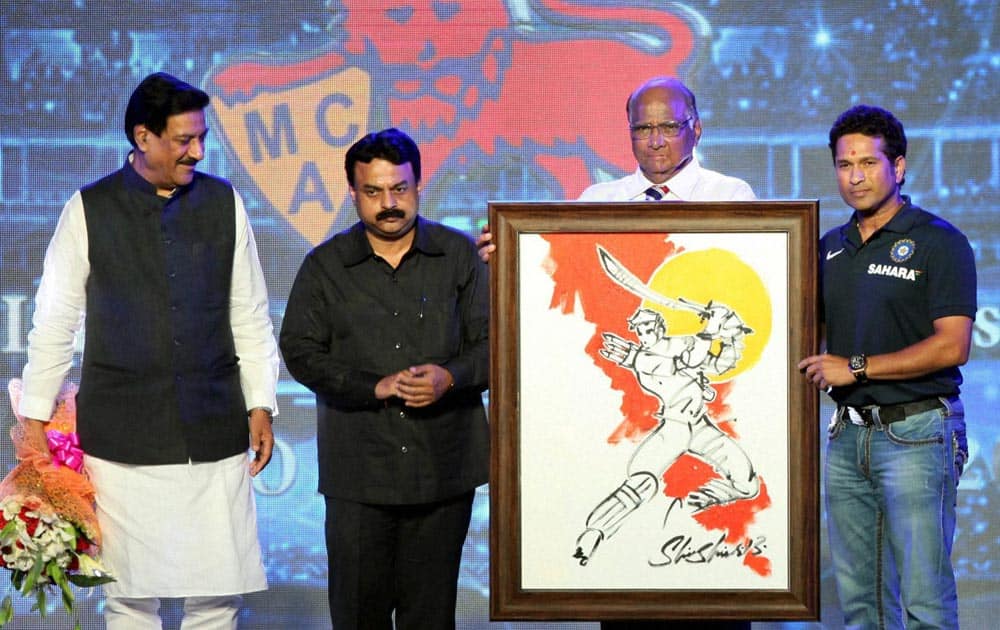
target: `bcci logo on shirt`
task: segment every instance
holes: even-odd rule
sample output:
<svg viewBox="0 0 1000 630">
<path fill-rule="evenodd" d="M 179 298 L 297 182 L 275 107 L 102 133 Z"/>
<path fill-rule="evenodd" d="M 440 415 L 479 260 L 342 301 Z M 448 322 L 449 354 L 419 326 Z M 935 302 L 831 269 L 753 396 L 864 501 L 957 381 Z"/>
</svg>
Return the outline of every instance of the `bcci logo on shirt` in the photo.
<svg viewBox="0 0 1000 630">
<path fill-rule="evenodd" d="M 873 264 L 868 265 L 867 273 L 870 275 L 877 275 L 904 279 L 913 282 L 924 272 L 921 270 L 916 270 L 901 266 L 884 264 Z M 894 243 L 890 251 L 890 257 L 893 262 L 898 263 L 902 263 L 908 260 L 912 257 L 915 250 L 915 242 L 910 239 L 902 239 Z"/>
<path fill-rule="evenodd" d="M 894 243 L 890 251 L 890 256 L 893 262 L 898 263 L 902 263 L 911 258 L 915 250 L 915 242 L 910 239 L 902 239 Z"/>
</svg>

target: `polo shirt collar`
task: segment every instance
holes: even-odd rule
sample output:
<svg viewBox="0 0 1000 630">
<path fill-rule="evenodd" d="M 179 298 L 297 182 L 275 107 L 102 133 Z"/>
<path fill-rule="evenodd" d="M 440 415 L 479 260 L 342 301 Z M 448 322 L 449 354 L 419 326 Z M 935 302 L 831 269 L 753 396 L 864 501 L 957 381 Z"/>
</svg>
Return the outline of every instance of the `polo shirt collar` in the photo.
<svg viewBox="0 0 1000 630">
<path fill-rule="evenodd" d="M 879 232 L 893 232 L 903 234 L 908 233 L 917 223 L 921 216 L 919 209 L 913 205 L 908 195 L 901 195 L 904 204 L 897 213 L 886 224 L 879 228 Z M 858 224 L 858 213 L 854 210 L 848 223 L 843 226 L 841 237 L 856 249 L 861 248 L 861 239 Z"/>
</svg>

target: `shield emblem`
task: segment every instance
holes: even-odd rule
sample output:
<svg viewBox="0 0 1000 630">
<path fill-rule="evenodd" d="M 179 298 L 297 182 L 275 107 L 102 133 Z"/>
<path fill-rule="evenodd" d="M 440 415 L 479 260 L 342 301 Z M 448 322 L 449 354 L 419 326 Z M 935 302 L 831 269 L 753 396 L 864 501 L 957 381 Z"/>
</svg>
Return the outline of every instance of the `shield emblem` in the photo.
<svg viewBox="0 0 1000 630">
<path fill-rule="evenodd" d="M 260 193 L 302 237 L 314 245 L 323 241 L 329 233 L 348 194 L 343 165 L 347 149 L 364 134 L 367 127 L 371 93 L 370 75 L 360 68 L 350 67 L 345 69 L 284 84 L 276 83 L 228 94 L 212 93 L 213 81 L 207 81 L 212 99 L 212 110 L 224 141 Z"/>
</svg>

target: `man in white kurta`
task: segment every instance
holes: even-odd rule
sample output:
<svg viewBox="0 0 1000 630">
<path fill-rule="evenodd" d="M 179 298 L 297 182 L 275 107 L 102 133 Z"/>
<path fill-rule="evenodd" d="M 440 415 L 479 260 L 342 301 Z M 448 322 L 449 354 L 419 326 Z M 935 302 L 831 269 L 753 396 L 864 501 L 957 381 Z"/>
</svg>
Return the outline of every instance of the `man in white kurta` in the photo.
<svg viewBox="0 0 1000 630">
<path fill-rule="evenodd" d="M 44 423 L 72 363 L 76 333 L 87 325 L 77 420 L 87 468 L 96 490 L 97 513 L 103 536 L 102 557 L 117 581 L 104 586 L 108 629 L 160 628 L 159 597 L 185 597 L 184 628 L 235 628 L 242 594 L 267 588 L 258 540 L 251 478 L 267 465 L 274 443 L 270 417 L 276 413 L 277 354 L 261 266 L 242 199 L 227 182 L 194 171 L 204 154 L 206 94 L 162 72 L 146 78 L 133 94 L 126 112 L 126 132 L 134 150 L 120 170 L 76 192 L 65 206 L 45 256 L 23 376 L 24 394 L 19 408 L 34 443 L 45 448 Z"/>
</svg>

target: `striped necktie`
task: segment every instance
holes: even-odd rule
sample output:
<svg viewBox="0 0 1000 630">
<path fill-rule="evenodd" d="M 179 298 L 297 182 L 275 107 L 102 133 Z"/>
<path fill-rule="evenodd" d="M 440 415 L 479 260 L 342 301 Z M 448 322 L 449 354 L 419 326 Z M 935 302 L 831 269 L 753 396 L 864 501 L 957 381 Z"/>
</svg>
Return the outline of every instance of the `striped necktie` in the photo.
<svg viewBox="0 0 1000 630">
<path fill-rule="evenodd" d="M 656 201 L 661 200 L 666 193 L 669 192 L 669 188 L 665 185 L 654 185 L 645 190 L 645 200 Z"/>
</svg>

